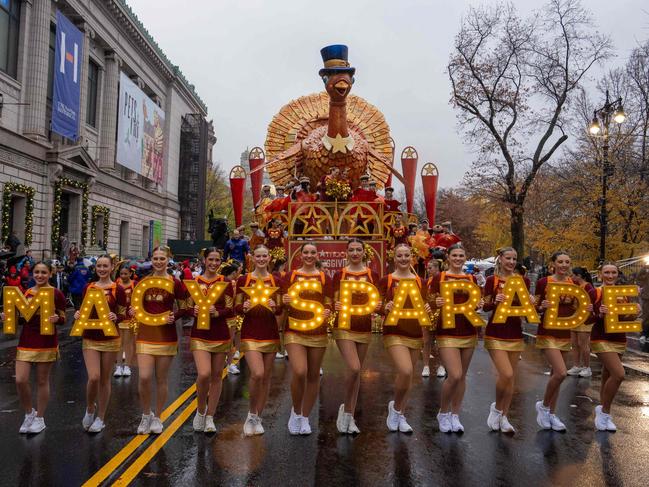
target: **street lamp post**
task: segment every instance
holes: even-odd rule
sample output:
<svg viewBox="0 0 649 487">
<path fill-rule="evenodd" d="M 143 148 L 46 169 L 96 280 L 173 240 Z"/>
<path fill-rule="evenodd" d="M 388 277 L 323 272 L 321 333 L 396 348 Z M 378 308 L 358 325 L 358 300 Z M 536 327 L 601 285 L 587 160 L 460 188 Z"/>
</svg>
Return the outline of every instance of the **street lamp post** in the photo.
<svg viewBox="0 0 649 487">
<path fill-rule="evenodd" d="M 593 119 L 589 127 L 590 135 L 597 136 L 601 133 L 602 141 L 602 176 L 601 180 L 602 186 L 599 221 L 600 225 L 600 236 L 599 263 L 605 262 L 606 254 L 607 218 L 608 217 L 607 204 L 608 178 L 613 175 L 613 167 L 609 160 L 609 126 L 612 119 L 615 123 L 620 124 L 625 121 L 626 115 L 623 109 L 621 96 L 617 100 L 610 101 L 609 96 L 609 91 L 606 89 L 606 97 L 604 105 L 600 108 L 594 111 Z"/>
</svg>

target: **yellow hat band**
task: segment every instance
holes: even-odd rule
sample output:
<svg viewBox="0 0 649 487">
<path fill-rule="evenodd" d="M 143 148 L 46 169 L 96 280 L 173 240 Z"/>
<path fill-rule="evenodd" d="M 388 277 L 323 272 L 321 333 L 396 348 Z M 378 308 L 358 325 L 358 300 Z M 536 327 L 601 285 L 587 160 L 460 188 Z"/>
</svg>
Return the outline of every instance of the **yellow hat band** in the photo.
<svg viewBox="0 0 649 487">
<path fill-rule="evenodd" d="M 324 62 L 324 68 L 341 67 L 349 67 L 349 63 L 347 61 L 340 59 L 331 59 L 329 60 Z"/>
</svg>

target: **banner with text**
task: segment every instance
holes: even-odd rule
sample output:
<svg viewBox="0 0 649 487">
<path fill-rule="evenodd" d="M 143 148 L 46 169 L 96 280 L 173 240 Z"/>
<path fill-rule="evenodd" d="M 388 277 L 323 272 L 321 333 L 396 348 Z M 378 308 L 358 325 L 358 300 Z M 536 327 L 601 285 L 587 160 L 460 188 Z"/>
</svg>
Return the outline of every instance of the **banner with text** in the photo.
<svg viewBox="0 0 649 487">
<path fill-rule="evenodd" d="M 163 179 L 164 155 L 164 132 L 165 112 L 138 87 L 126 74 L 122 72 L 120 78 L 118 113 L 117 146 L 116 159 L 118 163 L 139 174 L 160 184 Z"/>
<path fill-rule="evenodd" d="M 332 278 L 335 272 L 343 268 L 346 264 L 346 257 L 347 241 L 343 240 L 316 240 L 312 241 L 316 246 L 318 250 L 318 259 L 321 264 L 321 269 Z M 374 258 L 369 262 L 369 267 L 381 277 L 386 273 L 385 242 L 376 240 L 364 242 L 374 251 Z M 291 271 L 299 268 L 301 264 L 300 249 L 305 242 L 303 241 L 289 241 L 289 254 L 288 267 Z"/>
<path fill-rule="evenodd" d="M 52 131 L 74 141 L 78 140 L 79 132 L 81 70 L 83 59 L 83 52 L 84 34 L 71 23 L 61 12 L 56 11 L 56 31 L 55 54 L 53 70 L 53 93 L 51 127 Z"/>
</svg>

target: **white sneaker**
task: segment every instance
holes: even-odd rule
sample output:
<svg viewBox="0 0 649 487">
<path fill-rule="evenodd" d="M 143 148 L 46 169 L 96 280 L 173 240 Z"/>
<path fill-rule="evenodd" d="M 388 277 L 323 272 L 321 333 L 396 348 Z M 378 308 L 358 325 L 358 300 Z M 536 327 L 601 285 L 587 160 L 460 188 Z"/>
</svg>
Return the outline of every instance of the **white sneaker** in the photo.
<svg viewBox="0 0 649 487">
<path fill-rule="evenodd" d="M 429 377 L 430 375 L 430 367 L 428 366 L 424 366 L 422 372 L 422 377 Z"/>
<path fill-rule="evenodd" d="M 207 410 L 206 409 L 204 414 L 201 414 L 197 408 L 197 410 L 193 420 L 193 430 L 196 432 L 203 432 L 205 429 L 206 418 L 206 414 Z"/>
<path fill-rule="evenodd" d="M 236 375 L 240 374 L 240 371 L 238 367 L 234 364 L 230 364 L 227 369 L 229 374 Z"/>
<path fill-rule="evenodd" d="M 349 416 L 349 425 L 347 431 L 348 433 L 353 434 L 359 434 L 360 430 L 357 426 L 353 417 L 350 413 L 345 413 L 350 415 Z"/>
<path fill-rule="evenodd" d="M 137 434 L 149 434 L 150 432 L 152 415 L 151 413 L 149 414 L 143 414 L 142 417 L 141 421 L 137 429 Z"/>
<path fill-rule="evenodd" d="M 448 433 L 452 431 L 451 414 L 450 412 L 444 413 L 440 412 L 437 414 L 437 418 L 439 425 L 439 430 L 444 433 Z"/>
<path fill-rule="evenodd" d="M 403 414 L 399 414 L 399 419 L 398 428 L 400 432 L 405 433 L 412 433 L 413 431 L 412 427 L 409 425 L 404 415 Z"/>
<path fill-rule="evenodd" d="M 545 430 L 552 429 L 552 426 L 550 418 L 550 413 L 549 408 L 545 407 L 542 401 L 537 401 L 535 406 L 537 413 L 537 422 L 540 427 Z"/>
<path fill-rule="evenodd" d="M 567 375 L 572 376 L 579 376 L 581 371 L 584 369 L 582 367 L 574 366 L 567 371 Z"/>
<path fill-rule="evenodd" d="M 488 416 L 487 423 L 488 427 L 493 431 L 499 431 L 502 417 L 502 411 L 496 410 L 496 403 L 492 402 L 490 406 L 490 411 Z"/>
<path fill-rule="evenodd" d="M 436 372 L 436 376 L 440 378 L 445 377 L 447 374 L 445 367 L 443 365 L 439 365 Z"/>
<path fill-rule="evenodd" d="M 123 369 L 121 365 L 117 365 L 114 372 L 113 376 L 116 377 L 121 377 L 123 374 Z"/>
<path fill-rule="evenodd" d="M 309 421 L 309 417 L 301 416 L 300 421 L 300 430 L 299 434 L 302 435 L 310 435 L 312 432 Z"/>
<path fill-rule="evenodd" d="M 124 365 L 123 367 L 122 365 L 122 376 L 126 377 L 130 377 L 132 373 L 130 368 L 128 365 Z"/>
<path fill-rule="evenodd" d="M 324 372 L 323 373 L 323 368 L 320 368 L 319 372 L 320 376 L 323 376 Z"/>
<path fill-rule="evenodd" d="M 92 424 L 88 429 L 87 431 L 90 433 L 98 433 L 102 431 L 105 427 L 105 424 L 101 418 L 97 417 L 96 417 Z"/>
<path fill-rule="evenodd" d="M 464 432 L 464 428 L 460 421 L 459 416 L 460 415 L 455 414 L 451 414 L 451 419 L 452 431 L 456 433 L 462 433 Z"/>
<path fill-rule="evenodd" d="M 216 428 L 213 417 L 214 416 L 206 415 L 204 432 L 207 433 L 212 433 L 216 432 Z"/>
<path fill-rule="evenodd" d="M 592 375 L 592 371 L 590 367 L 586 367 L 582 369 L 579 374 L 579 377 L 586 378 L 591 377 Z"/>
<path fill-rule="evenodd" d="M 238 349 L 234 354 L 233 357 L 234 360 L 239 360 L 240 358 L 240 353 Z"/>
<path fill-rule="evenodd" d="M 301 415 L 297 415 L 292 408 L 288 423 L 288 430 L 291 435 L 299 435 L 301 427 Z"/>
<path fill-rule="evenodd" d="M 284 358 L 284 354 L 280 352 L 277 352 L 275 356 L 275 359 L 282 359 Z"/>
<path fill-rule="evenodd" d="M 344 404 L 341 404 L 339 408 L 336 423 L 337 428 L 340 433 L 345 434 L 348 432 L 349 422 L 349 417 L 352 416 L 344 412 Z"/>
<path fill-rule="evenodd" d="M 154 415 L 153 414 L 151 418 L 150 429 L 150 433 L 153 434 L 158 434 L 162 433 L 163 429 L 163 425 L 160 419 Z"/>
<path fill-rule="evenodd" d="M 617 427 L 616 426 L 612 420 L 612 418 L 610 414 L 608 414 L 607 417 L 607 425 L 606 430 L 611 432 L 615 432 L 617 431 Z"/>
<path fill-rule="evenodd" d="M 560 432 L 565 431 L 566 431 L 566 427 L 565 426 L 559 418 L 554 414 L 550 414 L 550 416 L 551 426 L 552 430 Z"/>
<path fill-rule="evenodd" d="M 254 434 L 256 435 L 260 435 L 264 434 L 265 431 L 262 425 L 262 418 L 257 415 L 255 415 Z"/>
<path fill-rule="evenodd" d="M 386 420 L 386 424 L 389 431 L 396 432 L 399 428 L 399 414 L 394 408 L 394 401 L 390 401 L 388 404 L 388 415 Z"/>
<path fill-rule="evenodd" d="M 244 436 L 253 436 L 255 433 L 255 422 L 253 416 L 256 416 L 249 412 L 243 426 L 243 430 Z"/>
<path fill-rule="evenodd" d="M 606 419 L 607 414 L 602 411 L 602 407 L 603 406 L 599 405 L 595 407 L 595 426 L 598 431 L 606 431 L 607 427 L 607 417 Z"/>
<path fill-rule="evenodd" d="M 35 416 L 36 416 L 36 411 L 32 408 L 31 412 L 26 414 L 25 414 L 23 423 L 21 425 L 19 429 L 19 433 L 24 434 L 28 433 L 29 428 L 33 421 Z"/>
<path fill-rule="evenodd" d="M 502 415 L 500 419 L 500 431 L 504 433 L 513 434 L 517 431 L 515 429 L 508 420 L 508 418 L 504 415 Z"/>
<path fill-rule="evenodd" d="M 643 335 L 639 338 L 639 342 L 642 344 L 645 344 L 647 341 L 647 337 Z"/>
<path fill-rule="evenodd" d="M 84 429 L 84 430 L 88 431 L 88 430 L 93 423 L 95 419 L 95 413 L 89 413 L 87 409 L 86 408 L 84 416 L 82 420 L 82 425 Z"/>
<path fill-rule="evenodd" d="M 34 416 L 34 417 L 30 425 L 27 430 L 27 433 L 32 434 L 37 434 L 43 431 L 46 427 L 43 417 Z"/>
</svg>

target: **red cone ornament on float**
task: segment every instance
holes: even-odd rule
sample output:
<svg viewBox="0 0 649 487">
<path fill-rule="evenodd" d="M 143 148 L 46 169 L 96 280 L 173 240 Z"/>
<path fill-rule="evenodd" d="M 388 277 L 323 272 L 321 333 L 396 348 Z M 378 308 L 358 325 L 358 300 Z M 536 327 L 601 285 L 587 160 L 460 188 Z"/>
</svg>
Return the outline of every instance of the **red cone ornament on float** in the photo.
<svg viewBox="0 0 649 487">
<path fill-rule="evenodd" d="M 263 169 L 257 169 L 264 165 L 265 158 L 265 154 L 262 148 L 259 147 L 255 147 L 249 151 L 249 166 L 253 204 L 255 208 L 260 200 L 260 195 L 263 179 Z"/>
<path fill-rule="evenodd" d="M 246 173 L 244 168 L 239 165 L 233 167 L 230 173 L 230 187 L 231 191 L 233 208 L 235 219 L 235 223 L 238 228 L 242 223 L 243 205 L 244 197 Z"/>
<path fill-rule="evenodd" d="M 436 196 L 438 184 L 438 178 L 439 176 L 437 167 L 432 163 L 427 163 L 422 167 L 421 175 L 426 211 L 428 220 L 431 226 L 435 223 L 436 200 Z"/>
<path fill-rule="evenodd" d="M 414 193 L 416 176 L 418 159 L 418 155 L 416 150 L 413 146 L 409 146 L 404 148 L 401 155 L 402 172 L 405 182 L 405 188 L 407 208 L 408 213 L 413 213 Z"/>
</svg>

